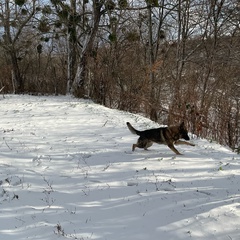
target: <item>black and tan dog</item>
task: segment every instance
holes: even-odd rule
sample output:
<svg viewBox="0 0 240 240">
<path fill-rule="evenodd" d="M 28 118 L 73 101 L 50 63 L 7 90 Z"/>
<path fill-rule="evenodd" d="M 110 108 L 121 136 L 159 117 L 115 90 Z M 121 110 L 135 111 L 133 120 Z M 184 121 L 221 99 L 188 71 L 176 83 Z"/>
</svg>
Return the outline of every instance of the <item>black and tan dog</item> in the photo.
<svg viewBox="0 0 240 240">
<path fill-rule="evenodd" d="M 174 143 L 176 145 L 184 144 L 185 145 L 195 146 L 194 144 L 179 140 L 182 138 L 186 140 L 190 140 L 187 130 L 183 122 L 178 126 L 163 127 L 141 131 L 137 130 L 128 122 L 127 121 L 127 125 L 131 133 L 135 134 L 140 136 L 137 142 L 137 143 L 132 145 L 132 151 L 134 151 L 136 147 L 140 148 L 144 148 L 146 150 L 151 146 L 152 146 L 153 142 L 160 144 L 166 144 L 172 151 L 178 155 L 181 155 L 178 150 L 174 147 Z"/>
</svg>

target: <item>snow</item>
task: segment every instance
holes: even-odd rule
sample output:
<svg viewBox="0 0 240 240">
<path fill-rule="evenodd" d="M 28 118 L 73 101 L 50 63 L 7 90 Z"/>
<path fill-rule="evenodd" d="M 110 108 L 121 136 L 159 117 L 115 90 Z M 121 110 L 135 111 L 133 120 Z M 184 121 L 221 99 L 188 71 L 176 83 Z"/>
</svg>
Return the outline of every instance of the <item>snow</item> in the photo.
<svg viewBox="0 0 240 240">
<path fill-rule="evenodd" d="M 138 149 L 134 152 L 130 151 L 132 144 L 137 140 L 137 136 L 130 133 L 126 126 L 127 120 L 139 130 L 158 126 L 144 117 L 121 111 L 109 109 L 87 100 L 81 100 L 65 96 L 54 97 L 49 96 L 6 95 L 0 98 L 1 109 L 0 176 L 0 239 L 8 240 L 39 239 L 45 240 L 64 239 L 81 239 L 138 240 L 145 239 L 178 240 L 182 239 L 227 240 L 240 239 L 240 177 L 239 164 L 240 156 L 217 144 L 191 135 L 191 142 L 196 143 L 195 147 L 181 145 L 176 148 L 184 155 L 176 156 L 167 146 L 154 144 L 148 151 Z"/>
</svg>

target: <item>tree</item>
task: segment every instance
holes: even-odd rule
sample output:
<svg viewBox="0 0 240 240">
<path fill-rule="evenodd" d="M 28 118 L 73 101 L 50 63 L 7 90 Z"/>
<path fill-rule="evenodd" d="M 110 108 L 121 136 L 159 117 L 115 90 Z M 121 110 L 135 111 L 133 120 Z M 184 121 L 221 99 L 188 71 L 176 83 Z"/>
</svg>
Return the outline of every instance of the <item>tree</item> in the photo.
<svg viewBox="0 0 240 240">
<path fill-rule="evenodd" d="M 64 3 L 63 1 L 59 0 L 51 0 L 52 3 L 55 7 L 56 13 L 59 19 L 55 21 L 60 23 L 58 24 L 60 25 L 64 24 L 66 29 L 67 47 L 67 93 L 70 93 L 74 80 L 76 74 L 77 64 L 77 57 L 78 53 L 79 45 L 81 46 L 81 41 L 77 38 L 81 37 L 78 34 L 78 29 L 80 26 L 82 31 L 84 29 L 85 7 L 86 1 L 83 1 L 82 6 L 78 7 L 77 4 L 76 0 L 70 0 L 69 3 Z"/>
<path fill-rule="evenodd" d="M 84 97 L 86 92 L 85 91 L 86 77 L 87 69 L 87 65 L 89 57 L 92 53 L 94 46 L 94 41 L 96 37 L 99 28 L 99 24 L 101 19 L 101 17 L 105 12 L 108 5 L 107 6 L 108 1 L 106 2 L 105 9 L 102 9 L 104 5 L 104 1 L 98 0 L 94 0 L 92 1 L 91 10 L 91 19 L 89 19 L 89 24 L 88 22 L 87 28 L 88 32 L 84 34 L 84 39 L 82 47 L 79 61 L 75 78 L 73 83 L 70 87 L 70 93 L 72 93 L 76 96 L 80 97 Z"/>
<path fill-rule="evenodd" d="M 5 2 L 0 4 L 0 9 L 1 13 L 0 18 L 4 31 L 2 38 L 1 45 L 6 53 L 9 57 L 11 62 L 12 72 L 12 78 L 13 90 L 16 94 L 24 91 L 24 77 L 19 65 L 19 63 L 21 60 L 21 52 L 26 50 L 29 43 L 26 39 L 23 42 L 22 35 L 24 34 L 24 30 L 35 14 L 36 12 L 36 0 L 31 1 L 27 2 L 26 0 L 17 0 L 13 1 L 7 0 Z"/>
<path fill-rule="evenodd" d="M 166 39 L 166 30 L 167 32 L 166 23 L 170 15 L 174 12 L 178 4 L 172 4 L 171 2 L 164 0 L 159 1 L 151 0 L 146 0 L 147 8 L 147 14 L 148 16 L 147 20 L 148 30 L 148 47 L 149 71 L 151 88 L 150 89 L 150 96 L 152 104 L 151 105 L 150 116 L 151 120 L 157 121 L 157 117 L 156 110 L 158 106 L 157 102 L 159 101 L 160 97 L 161 87 L 161 83 L 158 81 L 156 81 L 156 73 L 155 66 L 159 60 L 159 53 L 161 49 L 161 45 L 163 46 Z"/>
<path fill-rule="evenodd" d="M 79 97 L 84 97 L 86 89 L 85 90 L 88 58 L 92 54 L 94 46 L 94 41 L 96 37 L 100 23 L 101 17 L 106 11 L 110 7 L 110 1 L 95 0 L 91 1 L 84 0 L 83 2 L 77 2 L 76 0 L 72 0 L 68 3 L 64 3 L 60 0 L 50 0 L 55 5 L 58 16 L 63 23 L 67 26 L 67 33 L 68 55 L 68 69 L 67 92 Z"/>
</svg>

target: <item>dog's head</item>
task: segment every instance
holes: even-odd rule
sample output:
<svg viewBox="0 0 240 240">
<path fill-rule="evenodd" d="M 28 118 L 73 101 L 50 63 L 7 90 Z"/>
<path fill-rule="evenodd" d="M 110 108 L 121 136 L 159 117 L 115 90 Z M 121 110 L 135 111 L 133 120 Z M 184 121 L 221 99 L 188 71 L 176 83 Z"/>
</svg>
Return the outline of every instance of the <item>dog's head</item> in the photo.
<svg viewBox="0 0 240 240">
<path fill-rule="evenodd" d="M 190 140 L 189 135 L 188 137 L 188 132 L 185 126 L 184 122 L 182 122 L 179 127 L 179 130 L 180 138 L 182 138 L 186 140 Z"/>
</svg>

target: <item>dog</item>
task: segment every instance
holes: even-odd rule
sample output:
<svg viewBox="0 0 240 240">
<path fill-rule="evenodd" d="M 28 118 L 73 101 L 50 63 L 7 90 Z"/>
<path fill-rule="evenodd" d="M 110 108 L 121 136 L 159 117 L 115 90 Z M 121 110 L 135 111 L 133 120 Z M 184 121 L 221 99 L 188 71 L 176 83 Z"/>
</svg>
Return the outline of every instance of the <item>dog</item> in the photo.
<svg viewBox="0 0 240 240">
<path fill-rule="evenodd" d="M 189 135 L 188 137 L 188 132 L 183 122 L 178 126 L 163 127 L 145 130 L 143 131 L 136 130 L 129 122 L 126 122 L 127 126 L 131 133 L 135 134 L 140 136 L 137 142 L 137 143 L 132 145 L 132 151 L 134 151 L 136 147 L 140 148 L 144 148 L 144 150 L 146 150 L 150 147 L 151 147 L 154 142 L 160 144 L 164 144 L 168 146 L 174 153 L 178 155 L 183 155 L 174 147 L 174 143 L 176 145 L 185 145 L 196 146 L 193 144 L 185 141 L 179 140 L 181 139 L 190 140 Z"/>
</svg>

